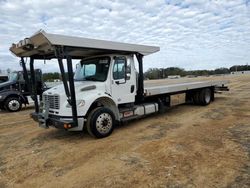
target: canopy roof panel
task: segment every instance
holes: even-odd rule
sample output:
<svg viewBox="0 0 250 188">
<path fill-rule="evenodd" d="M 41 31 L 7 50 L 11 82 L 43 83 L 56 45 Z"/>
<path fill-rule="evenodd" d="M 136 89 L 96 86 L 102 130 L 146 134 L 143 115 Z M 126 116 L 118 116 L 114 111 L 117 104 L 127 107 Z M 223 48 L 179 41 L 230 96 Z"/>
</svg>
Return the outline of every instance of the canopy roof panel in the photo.
<svg viewBox="0 0 250 188">
<path fill-rule="evenodd" d="M 156 52 L 160 50 L 160 48 L 155 46 L 150 46 L 133 44 L 116 42 L 110 41 L 101 40 L 70 36 L 54 34 L 47 33 L 43 31 L 39 31 L 32 36 L 12 45 L 10 48 L 10 51 L 19 57 L 29 57 L 31 56 L 39 58 L 55 58 L 55 46 L 68 47 L 69 51 L 69 55 L 77 58 L 81 58 L 91 56 L 103 54 L 114 53 L 128 54 L 135 53 L 139 53 L 143 55 L 148 55 Z"/>
</svg>

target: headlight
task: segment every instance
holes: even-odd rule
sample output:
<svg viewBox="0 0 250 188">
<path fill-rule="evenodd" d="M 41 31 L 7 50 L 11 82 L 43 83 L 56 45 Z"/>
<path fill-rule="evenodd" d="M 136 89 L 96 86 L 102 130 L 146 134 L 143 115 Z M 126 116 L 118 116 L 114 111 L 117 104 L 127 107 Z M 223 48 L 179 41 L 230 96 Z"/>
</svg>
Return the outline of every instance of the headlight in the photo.
<svg viewBox="0 0 250 188">
<path fill-rule="evenodd" d="M 85 101 L 83 100 L 76 100 L 76 105 L 79 107 L 81 107 L 85 105 Z M 67 108 L 71 108 L 71 106 L 68 102 L 66 106 Z"/>
<path fill-rule="evenodd" d="M 0 96 L 0 100 L 2 98 L 1 94 Z"/>
</svg>

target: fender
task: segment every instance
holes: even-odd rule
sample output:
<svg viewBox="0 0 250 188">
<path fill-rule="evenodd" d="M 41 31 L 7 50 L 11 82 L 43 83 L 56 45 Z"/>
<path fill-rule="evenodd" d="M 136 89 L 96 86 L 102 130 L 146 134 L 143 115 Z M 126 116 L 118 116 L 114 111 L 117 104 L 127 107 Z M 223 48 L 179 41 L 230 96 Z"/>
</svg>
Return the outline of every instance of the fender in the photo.
<svg viewBox="0 0 250 188">
<path fill-rule="evenodd" d="M 26 98 L 20 91 L 12 90 L 3 90 L 5 91 L 1 91 L 0 94 L 1 98 L 0 96 L 0 103 L 3 103 L 7 98 L 12 97 L 17 97 L 21 99 L 21 100 L 24 104 L 28 104 L 27 96 Z"/>
<path fill-rule="evenodd" d="M 101 97 L 96 99 L 91 105 L 88 112 L 88 114 L 91 109 L 92 111 L 92 108 L 91 107 L 96 105 L 94 104 L 98 104 L 98 103 L 104 106 L 105 107 L 109 108 L 114 114 L 115 115 L 115 119 L 119 121 L 120 119 L 118 106 L 117 105 L 110 96 L 103 96 Z"/>
<path fill-rule="evenodd" d="M 86 95 L 84 99 L 86 103 L 84 107 L 85 111 L 84 115 L 87 116 L 93 109 L 99 105 L 105 106 L 106 107 L 113 111 L 114 114 L 116 119 L 119 120 L 120 118 L 119 113 L 118 106 L 114 101 L 110 95 L 106 93 L 101 93 L 103 92 L 96 90 L 98 91 L 93 92 L 93 94 L 91 95 L 87 95 L 90 96 L 86 98 Z"/>
</svg>

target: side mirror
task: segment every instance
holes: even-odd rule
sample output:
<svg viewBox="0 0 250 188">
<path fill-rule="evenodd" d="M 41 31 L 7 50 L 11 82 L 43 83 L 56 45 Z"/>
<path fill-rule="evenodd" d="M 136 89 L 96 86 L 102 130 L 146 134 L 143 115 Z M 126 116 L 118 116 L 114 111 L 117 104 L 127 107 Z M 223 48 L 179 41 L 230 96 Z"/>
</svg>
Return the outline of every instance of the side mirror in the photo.
<svg viewBox="0 0 250 188">
<path fill-rule="evenodd" d="M 76 71 L 79 65 L 78 62 L 75 66 L 75 69 Z"/>
<path fill-rule="evenodd" d="M 131 73 L 127 73 L 126 71 L 126 78 L 125 76 L 126 80 L 129 80 L 131 75 Z"/>
</svg>

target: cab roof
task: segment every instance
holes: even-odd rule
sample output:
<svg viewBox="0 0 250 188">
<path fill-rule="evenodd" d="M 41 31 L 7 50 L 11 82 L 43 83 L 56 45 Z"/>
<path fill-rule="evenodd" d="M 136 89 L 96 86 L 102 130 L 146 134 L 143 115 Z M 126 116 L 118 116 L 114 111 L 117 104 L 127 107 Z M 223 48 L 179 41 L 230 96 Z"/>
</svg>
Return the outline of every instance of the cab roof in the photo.
<svg viewBox="0 0 250 188">
<path fill-rule="evenodd" d="M 56 51 L 57 47 L 63 47 L 68 49 L 68 55 L 72 56 L 72 58 L 81 58 L 98 55 L 105 54 L 117 53 L 124 54 L 128 54 L 139 53 L 145 56 L 159 51 L 161 48 L 154 46 L 141 45 L 125 43 L 109 41 L 93 39 L 78 37 L 55 34 L 47 33 L 42 30 L 40 30 L 32 36 L 28 38 L 22 40 L 17 43 L 11 44 L 10 51 L 14 54 L 19 57 L 33 57 L 39 59 L 51 59 L 56 57 Z"/>
</svg>

